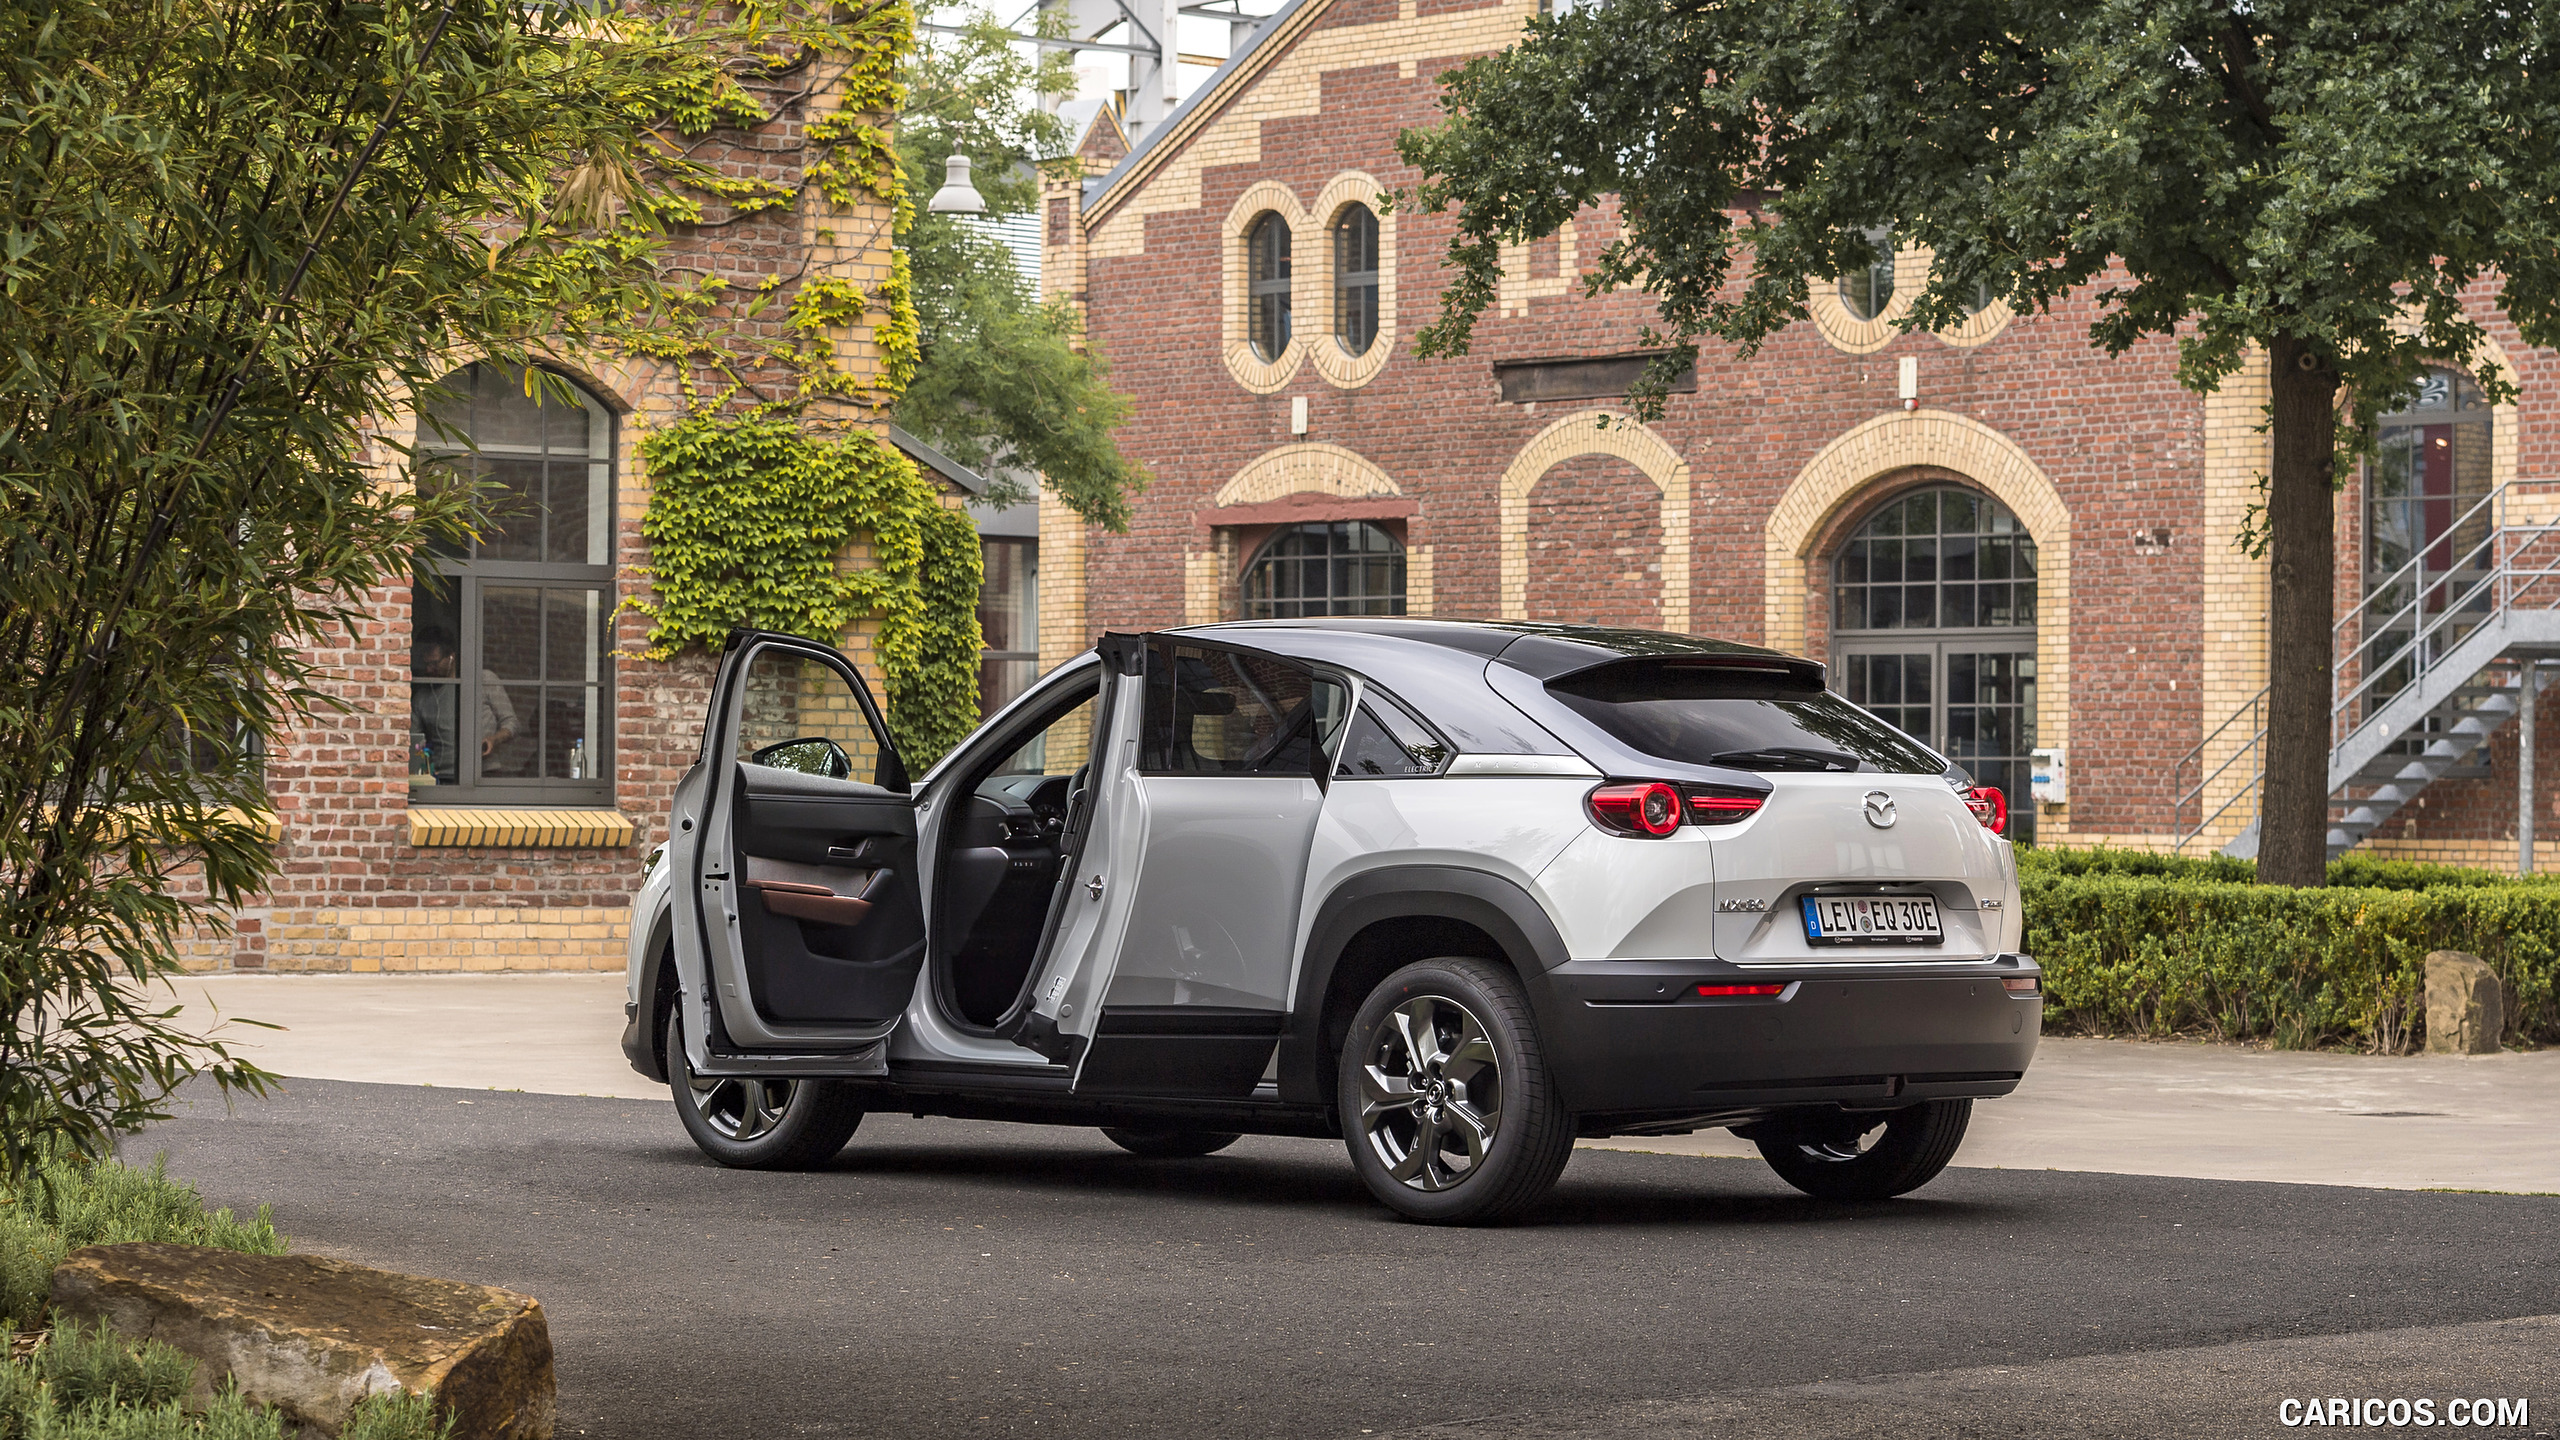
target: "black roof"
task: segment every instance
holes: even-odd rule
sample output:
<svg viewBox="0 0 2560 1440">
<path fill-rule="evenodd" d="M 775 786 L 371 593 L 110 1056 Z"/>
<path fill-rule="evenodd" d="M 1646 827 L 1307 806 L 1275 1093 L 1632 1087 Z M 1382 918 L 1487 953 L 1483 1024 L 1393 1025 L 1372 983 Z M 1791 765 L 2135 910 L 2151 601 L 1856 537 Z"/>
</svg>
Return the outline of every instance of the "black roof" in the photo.
<svg viewBox="0 0 2560 1440">
<path fill-rule="evenodd" d="M 1349 616 L 1227 622 L 1193 629 L 1213 631 L 1302 630 L 1345 632 L 1427 643 L 1493 659 L 1545 679 L 1620 660 L 1690 656 L 1777 661 L 1794 670 L 1808 667 L 1818 677 L 1821 667 L 1814 662 L 1767 648 L 1707 637 L 1630 628 L 1541 622 Z"/>
</svg>

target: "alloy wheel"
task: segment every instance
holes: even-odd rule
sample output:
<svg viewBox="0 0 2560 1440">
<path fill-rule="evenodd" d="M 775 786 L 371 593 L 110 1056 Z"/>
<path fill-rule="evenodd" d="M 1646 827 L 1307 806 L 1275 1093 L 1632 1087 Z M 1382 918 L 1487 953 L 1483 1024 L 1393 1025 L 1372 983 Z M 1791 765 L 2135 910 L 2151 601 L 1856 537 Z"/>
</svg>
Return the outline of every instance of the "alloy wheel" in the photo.
<svg viewBox="0 0 2560 1440">
<path fill-rule="evenodd" d="M 753 1078 L 688 1076 L 693 1105 L 707 1124 L 724 1139 L 741 1143 L 760 1139 L 774 1130 L 788 1110 L 797 1088 L 797 1081 Z"/>
<path fill-rule="evenodd" d="M 1376 1157 L 1394 1179 L 1415 1190 L 1442 1191 L 1461 1183 L 1483 1165 L 1501 1124 L 1501 1077 L 1498 1056 L 1479 1018 L 1458 1001 L 1426 995 L 1394 1008 L 1376 1032 L 1362 1071 L 1360 1128 Z"/>
</svg>

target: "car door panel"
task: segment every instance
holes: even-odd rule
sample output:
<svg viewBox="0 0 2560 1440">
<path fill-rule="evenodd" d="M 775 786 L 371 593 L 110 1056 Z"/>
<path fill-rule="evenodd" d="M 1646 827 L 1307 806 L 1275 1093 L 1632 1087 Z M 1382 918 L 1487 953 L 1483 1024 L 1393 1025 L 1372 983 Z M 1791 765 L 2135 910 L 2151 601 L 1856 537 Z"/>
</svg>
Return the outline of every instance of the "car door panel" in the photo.
<svg viewBox="0 0 2560 1440">
<path fill-rule="evenodd" d="M 1247 650 L 1159 638 L 1148 645 L 1138 766 L 1117 776 L 1119 881 L 1127 892 L 1103 1006 L 1080 1057 L 1077 1093 L 1237 1097 L 1249 1094 L 1265 1073 L 1286 1016 L 1300 896 L 1309 843 L 1322 803 L 1320 710 L 1342 699 L 1302 666 Z"/>
<path fill-rule="evenodd" d="M 698 831 L 689 808 L 677 836 L 679 965 L 691 990 L 700 975 L 717 1012 L 687 1026 L 688 1050 L 716 1039 L 730 1053 L 726 1073 L 753 1073 L 759 1051 L 779 1056 L 879 1050 L 913 993 L 925 950 L 925 927 L 915 864 L 915 802 L 859 674 L 830 648 L 788 636 L 735 636 L 716 682 L 706 737 Z"/>
</svg>

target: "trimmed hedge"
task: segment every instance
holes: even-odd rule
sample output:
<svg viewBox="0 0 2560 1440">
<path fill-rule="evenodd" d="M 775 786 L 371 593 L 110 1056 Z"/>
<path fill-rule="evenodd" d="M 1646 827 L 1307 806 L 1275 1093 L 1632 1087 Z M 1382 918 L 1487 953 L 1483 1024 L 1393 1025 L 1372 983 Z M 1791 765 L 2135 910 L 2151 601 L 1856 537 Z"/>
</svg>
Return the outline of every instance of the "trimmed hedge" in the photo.
<svg viewBox="0 0 2560 1440">
<path fill-rule="evenodd" d="M 2331 886 L 2314 890 L 2257 884 L 2249 861 L 2101 850 L 2020 850 L 2026 948 L 2047 972 L 2047 1029 L 2059 1033 L 2173 1035 L 2269 1041 L 2282 1049 L 2345 1045 L 2385 1053 L 2406 1053 L 2424 1041 L 2424 955 L 2443 948 L 2477 954 L 2497 971 L 2506 989 L 2506 1044 L 2560 1042 L 2560 890 L 2551 879 L 2506 877 L 2442 866 L 2350 858 L 2331 865 Z"/>
</svg>

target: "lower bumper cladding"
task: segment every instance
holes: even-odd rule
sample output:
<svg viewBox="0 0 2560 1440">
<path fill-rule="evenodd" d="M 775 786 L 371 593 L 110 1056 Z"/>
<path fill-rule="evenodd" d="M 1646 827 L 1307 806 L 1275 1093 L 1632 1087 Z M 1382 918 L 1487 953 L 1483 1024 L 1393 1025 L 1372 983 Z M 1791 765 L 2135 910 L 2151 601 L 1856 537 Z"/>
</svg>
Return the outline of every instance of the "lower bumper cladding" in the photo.
<svg viewBox="0 0 2560 1440">
<path fill-rule="evenodd" d="M 1742 972 L 1716 961 L 1572 961 L 1547 973 L 1556 1012 L 1541 1025 L 1569 1104 L 1578 1112 L 1627 1114 L 1823 1103 L 1898 1105 L 1929 1099 L 1994 1097 L 2014 1090 L 2032 1058 L 2042 1022 L 2041 972 L 2028 956 L 2002 955 L 1983 960 L 1933 964 L 1827 965 L 1808 973 Z"/>
</svg>

